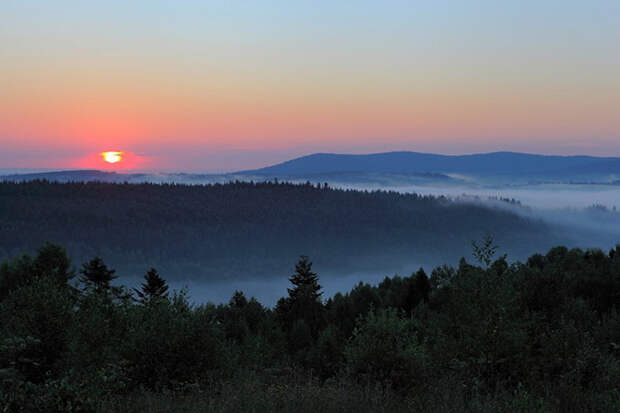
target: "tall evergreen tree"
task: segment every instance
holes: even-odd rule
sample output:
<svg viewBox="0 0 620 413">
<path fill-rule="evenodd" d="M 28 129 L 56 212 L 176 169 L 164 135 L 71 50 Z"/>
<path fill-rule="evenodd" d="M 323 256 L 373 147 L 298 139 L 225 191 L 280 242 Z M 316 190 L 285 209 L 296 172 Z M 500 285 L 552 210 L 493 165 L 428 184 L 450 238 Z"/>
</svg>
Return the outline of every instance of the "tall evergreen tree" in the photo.
<svg viewBox="0 0 620 413">
<path fill-rule="evenodd" d="M 88 262 L 83 264 L 81 271 L 80 281 L 84 286 L 84 290 L 91 290 L 98 293 L 110 291 L 111 287 L 110 282 L 116 278 L 114 269 L 109 269 L 100 257 L 96 257 Z"/>
<path fill-rule="evenodd" d="M 141 289 L 134 289 L 134 291 L 138 297 L 138 301 L 144 304 L 150 303 L 154 300 L 168 297 L 168 286 L 166 282 L 159 274 L 155 268 L 151 268 L 145 275 L 144 278 L 146 282 L 141 285 Z"/>
<path fill-rule="evenodd" d="M 294 325 L 299 327 L 303 325 L 307 326 L 312 337 L 316 339 L 320 330 L 326 323 L 326 316 L 325 309 L 321 300 L 321 286 L 318 282 L 318 277 L 316 273 L 312 271 L 312 263 L 307 256 L 302 255 L 297 263 L 295 267 L 295 272 L 289 279 L 294 287 L 288 289 L 289 296 L 278 301 L 276 308 L 276 312 L 285 329 L 289 332 L 289 345 L 297 341 L 296 334 L 292 334 Z M 300 345 L 293 345 L 291 348 L 298 350 Z"/>
<path fill-rule="evenodd" d="M 318 277 L 316 273 L 312 271 L 312 263 L 307 256 L 302 255 L 295 267 L 295 273 L 288 280 L 295 286 L 291 289 L 287 289 L 289 295 L 292 300 L 296 300 L 300 294 L 305 294 L 310 300 L 318 300 L 322 294 L 320 291 L 322 287 L 318 282 Z"/>
<path fill-rule="evenodd" d="M 247 306 L 248 302 L 247 298 L 246 298 L 244 293 L 241 291 L 236 290 L 234 293 L 232 297 L 229 301 L 229 307 L 236 309 L 242 309 Z"/>
<path fill-rule="evenodd" d="M 406 312 L 411 312 L 421 301 L 428 302 L 431 286 L 430 282 L 423 268 L 421 268 L 406 281 L 407 289 L 404 306 L 403 306 Z"/>
<path fill-rule="evenodd" d="M 431 285 L 430 281 L 423 268 L 420 268 L 415 276 L 414 281 L 415 286 L 421 297 L 424 302 L 428 302 L 431 289 Z"/>
</svg>

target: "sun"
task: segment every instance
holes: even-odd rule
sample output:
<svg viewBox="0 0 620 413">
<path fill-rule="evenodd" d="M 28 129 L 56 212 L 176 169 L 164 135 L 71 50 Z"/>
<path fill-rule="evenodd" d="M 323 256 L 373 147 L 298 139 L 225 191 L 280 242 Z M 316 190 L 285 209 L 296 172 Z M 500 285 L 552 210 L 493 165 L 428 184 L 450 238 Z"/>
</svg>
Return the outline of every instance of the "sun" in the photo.
<svg viewBox="0 0 620 413">
<path fill-rule="evenodd" d="M 123 152 L 117 151 L 110 151 L 106 152 L 100 153 L 106 163 L 114 164 L 122 161 L 123 157 Z"/>
</svg>

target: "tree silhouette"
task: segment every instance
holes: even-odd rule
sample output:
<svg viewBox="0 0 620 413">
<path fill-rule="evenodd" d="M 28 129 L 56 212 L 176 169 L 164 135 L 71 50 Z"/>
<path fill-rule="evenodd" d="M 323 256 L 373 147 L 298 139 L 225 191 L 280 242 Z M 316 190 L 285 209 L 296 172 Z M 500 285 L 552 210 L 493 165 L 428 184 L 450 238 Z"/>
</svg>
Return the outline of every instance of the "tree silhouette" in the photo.
<svg viewBox="0 0 620 413">
<path fill-rule="evenodd" d="M 168 286 L 165 280 L 160 276 L 155 268 L 152 268 L 145 274 L 144 278 L 146 282 L 141 285 L 141 289 L 134 289 L 134 291 L 138 297 L 138 303 L 147 304 L 157 299 L 166 298 L 168 295 Z"/>
<path fill-rule="evenodd" d="M 288 280 L 295 286 L 291 289 L 287 289 L 289 295 L 292 300 L 297 300 L 300 294 L 304 294 L 306 299 L 317 301 L 323 293 L 318 291 L 320 291 L 322 287 L 318 282 L 318 277 L 316 273 L 312 271 L 312 263 L 307 256 L 302 255 L 295 267 L 295 273 Z"/>
<path fill-rule="evenodd" d="M 110 282 L 116 278 L 114 269 L 109 269 L 100 257 L 95 257 L 88 262 L 84 263 L 80 272 L 82 275 L 79 280 L 84 286 L 84 290 L 89 291 L 89 290 L 100 293 L 109 291 L 111 287 Z"/>
<path fill-rule="evenodd" d="M 73 270 L 71 270 L 71 262 L 65 249 L 61 246 L 49 243 L 47 243 L 38 249 L 36 258 L 33 263 L 35 276 L 51 279 L 60 285 L 66 285 L 75 275 Z"/>
<path fill-rule="evenodd" d="M 428 302 L 431 289 L 430 281 L 423 268 L 420 268 L 416 274 L 414 279 L 414 283 L 422 298 L 424 302 Z"/>
<path fill-rule="evenodd" d="M 431 289 L 431 284 L 423 268 L 421 268 L 407 280 L 407 290 L 404 308 L 409 314 L 421 301 L 428 302 Z"/>
<path fill-rule="evenodd" d="M 320 329 L 326 324 L 326 318 L 325 309 L 320 298 L 322 294 L 317 274 L 312 271 L 312 263 L 307 256 L 302 255 L 297 263 L 295 267 L 295 272 L 289 279 L 294 287 L 287 289 L 289 297 L 280 299 L 276 307 L 276 312 L 281 322 L 285 328 L 289 333 L 289 344 L 298 351 L 299 347 L 299 339 L 294 335 L 295 325 L 298 330 L 304 325 L 307 326 L 309 332 L 313 339 L 317 339 Z"/>
</svg>

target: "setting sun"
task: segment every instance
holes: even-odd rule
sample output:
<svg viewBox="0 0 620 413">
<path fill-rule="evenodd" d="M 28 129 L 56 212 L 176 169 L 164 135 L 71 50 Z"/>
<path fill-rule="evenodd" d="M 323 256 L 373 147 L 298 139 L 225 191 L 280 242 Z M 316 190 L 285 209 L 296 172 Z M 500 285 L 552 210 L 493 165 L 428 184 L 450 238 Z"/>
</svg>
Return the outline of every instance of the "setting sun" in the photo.
<svg viewBox="0 0 620 413">
<path fill-rule="evenodd" d="M 115 151 L 110 151 L 108 152 L 104 152 L 101 154 L 105 162 L 112 164 L 118 163 L 118 162 L 122 161 L 123 156 L 123 152 Z"/>
</svg>

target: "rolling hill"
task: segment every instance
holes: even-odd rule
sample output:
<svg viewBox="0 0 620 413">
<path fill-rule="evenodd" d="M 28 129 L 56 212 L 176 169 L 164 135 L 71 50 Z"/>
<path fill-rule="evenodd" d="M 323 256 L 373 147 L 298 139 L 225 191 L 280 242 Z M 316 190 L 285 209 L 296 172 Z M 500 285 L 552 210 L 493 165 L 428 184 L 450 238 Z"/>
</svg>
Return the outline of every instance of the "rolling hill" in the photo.
<svg viewBox="0 0 620 413">
<path fill-rule="evenodd" d="M 620 158 L 603 158 L 587 156 L 553 156 L 506 152 L 454 156 L 409 152 L 390 152 L 364 155 L 318 153 L 294 159 L 275 165 L 256 170 L 241 172 L 247 174 L 279 176 L 310 176 L 320 174 L 333 174 L 349 172 L 364 173 L 408 174 L 463 174 L 481 177 L 492 176 L 525 177 L 543 179 L 563 179 L 594 178 L 609 180 L 617 179 L 620 175 Z"/>
<path fill-rule="evenodd" d="M 297 158 L 260 169 L 220 174 L 173 173 L 156 172 L 152 173 L 121 173 L 85 170 L 27 173 L 0 176 L 0 180 L 19 182 L 37 180 L 45 180 L 57 182 L 82 182 L 179 183 L 190 184 L 221 183 L 238 180 L 247 181 L 264 181 L 276 178 L 294 181 L 309 179 L 314 182 L 324 181 L 333 182 L 373 182 L 377 183 L 398 181 L 412 183 L 463 185 L 462 177 L 469 177 L 482 182 L 502 184 L 553 182 L 557 183 L 590 182 L 616 184 L 620 179 L 620 158 L 606 158 L 587 156 L 553 156 L 506 152 L 454 156 L 409 152 L 390 152 L 364 155 L 319 153 Z"/>
<path fill-rule="evenodd" d="M 308 184 L 296 185 L 285 183 L 238 183 L 205 185 L 175 185 L 92 183 L 53 183 L 42 181 L 0 184 L 0 259 L 30 251 L 47 241 L 65 245 L 77 264 L 98 254 L 125 275 L 140 274 L 152 265 L 160 269 L 172 279 L 198 279 L 257 278 L 279 276 L 301 254 L 310 255 L 321 269 L 328 269 L 345 274 L 357 271 L 425 265 L 457 261 L 462 255 L 471 255 L 471 241 L 493 233 L 503 250 L 518 258 L 566 240 L 555 232 L 554 228 L 538 220 L 524 218 L 499 207 L 484 206 L 474 202 L 451 201 L 447 198 L 379 191 L 374 192 L 342 190 Z"/>
</svg>

